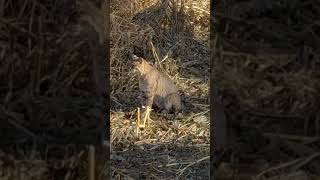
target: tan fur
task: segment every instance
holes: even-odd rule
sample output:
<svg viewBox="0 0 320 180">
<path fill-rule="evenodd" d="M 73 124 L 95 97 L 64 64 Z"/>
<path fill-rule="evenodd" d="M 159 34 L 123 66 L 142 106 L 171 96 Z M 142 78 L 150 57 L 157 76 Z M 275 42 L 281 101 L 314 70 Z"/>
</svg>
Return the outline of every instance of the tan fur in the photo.
<svg viewBox="0 0 320 180">
<path fill-rule="evenodd" d="M 144 93 L 147 98 L 146 106 L 152 107 L 152 105 L 156 105 L 159 109 L 164 110 L 168 112 L 172 110 L 175 112 L 179 112 L 181 109 L 181 101 L 179 93 L 177 88 L 171 79 L 166 75 L 161 73 L 154 67 L 142 58 L 138 58 L 138 60 L 133 63 L 135 69 L 139 71 L 139 84 L 140 90 Z"/>
</svg>

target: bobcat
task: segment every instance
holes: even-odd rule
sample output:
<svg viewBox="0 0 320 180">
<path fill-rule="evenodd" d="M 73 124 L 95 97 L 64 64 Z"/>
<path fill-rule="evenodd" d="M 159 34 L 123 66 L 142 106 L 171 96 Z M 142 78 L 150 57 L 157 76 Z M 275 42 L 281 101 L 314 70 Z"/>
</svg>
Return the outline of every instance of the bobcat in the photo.
<svg viewBox="0 0 320 180">
<path fill-rule="evenodd" d="M 158 109 L 168 113 L 173 111 L 175 115 L 182 110 L 181 99 L 177 88 L 171 79 L 167 75 L 163 74 L 150 64 L 144 59 L 140 57 L 134 55 L 133 58 L 135 60 L 133 63 L 135 70 L 139 72 L 139 86 L 141 91 L 146 97 L 146 103 L 145 101 L 146 106 L 150 108 L 153 106 L 157 107 Z"/>
</svg>

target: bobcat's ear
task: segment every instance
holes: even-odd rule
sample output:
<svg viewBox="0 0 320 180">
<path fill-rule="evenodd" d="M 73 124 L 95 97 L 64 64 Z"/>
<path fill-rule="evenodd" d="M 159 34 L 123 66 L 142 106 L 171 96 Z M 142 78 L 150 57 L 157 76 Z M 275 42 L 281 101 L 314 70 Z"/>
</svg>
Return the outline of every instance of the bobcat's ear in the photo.
<svg viewBox="0 0 320 180">
<path fill-rule="evenodd" d="M 134 54 L 132 56 L 133 61 L 134 60 L 138 60 L 140 58 Z"/>
<path fill-rule="evenodd" d="M 144 64 L 149 64 L 145 59 L 141 58 L 141 63 Z"/>
</svg>

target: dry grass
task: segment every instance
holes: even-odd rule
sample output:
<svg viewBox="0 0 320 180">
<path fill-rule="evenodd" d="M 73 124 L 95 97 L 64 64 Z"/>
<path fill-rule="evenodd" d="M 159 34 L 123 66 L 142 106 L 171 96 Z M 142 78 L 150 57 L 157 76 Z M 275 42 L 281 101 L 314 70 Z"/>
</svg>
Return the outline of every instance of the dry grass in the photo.
<svg viewBox="0 0 320 180">
<path fill-rule="evenodd" d="M 162 4 L 157 1 L 126 1 L 122 0 L 112 3 L 111 26 L 111 110 L 110 115 L 111 119 L 112 167 L 112 176 L 130 179 L 171 179 L 191 177 L 199 177 L 208 178 L 209 170 L 209 104 L 208 100 L 209 78 L 209 1 L 187 1 L 182 5 L 176 1 L 168 1 L 168 4 Z M 132 71 L 132 54 L 136 54 L 153 62 L 158 69 L 170 76 L 178 87 L 186 104 L 186 110 L 182 117 L 178 128 L 173 125 L 170 118 L 155 112 L 151 113 L 152 122 L 150 127 L 142 131 L 140 136 L 136 136 L 136 109 L 141 103 L 137 101 L 138 91 L 138 82 Z"/>
<path fill-rule="evenodd" d="M 290 67 L 290 63 L 296 58 L 296 54 L 289 54 L 286 56 L 277 56 L 277 55 L 266 57 L 261 57 L 249 54 L 245 55 L 235 52 L 230 56 L 231 52 L 223 51 L 223 62 L 217 66 L 218 71 L 217 76 L 219 79 L 223 79 L 223 81 L 219 81 L 221 86 L 224 91 L 234 92 L 241 103 L 249 108 L 256 109 L 260 109 L 266 112 L 271 111 L 281 113 L 290 113 L 302 115 L 303 113 L 316 111 L 316 109 L 319 105 L 319 100 L 318 102 L 320 86 L 316 82 L 319 80 L 317 71 L 307 70 L 302 69 L 298 71 L 292 70 L 288 70 Z"/>
<path fill-rule="evenodd" d="M 106 67 L 101 61 L 105 62 L 105 48 L 103 44 L 106 36 L 103 12 L 97 9 L 103 9 L 92 1 L 65 1 L 19 0 L 15 1 L 5 0 L 0 2 L 0 82 L 0 147 L 0 179 L 87 179 L 88 171 L 86 148 L 78 144 L 95 142 L 98 132 L 102 136 L 102 127 L 97 131 L 98 122 L 102 120 L 102 116 L 98 115 L 101 109 L 106 109 L 103 104 L 100 109 L 95 107 L 98 99 L 103 100 L 97 92 L 100 86 L 106 80 L 101 78 L 101 67 Z M 97 169 L 102 169 L 106 160 L 102 163 L 97 163 Z M 105 179 L 107 173 L 103 173 L 99 179 Z"/>
<path fill-rule="evenodd" d="M 77 153 L 73 153 L 71 149 L 66 147 L 66 152 L 64 158 L 61 159 L 43 158 L 43 156 L 37 152 L 33 152 L 30 154 L 11 154 L 0 152 L 0 178 L 6 180 L 26 179 L 27 180 L 41 180 L 45 179 L 49 180 L 64 179 L 88 179 L 88 169 L 90 168 L 88 162 L 88 152 L 87 148 L 83 148 Z M 106 165 L 106 159 L 102 158 L 100 161 L 96 161 L 95 163 L 96 179 L 105 179 L 110 176 Z"/>
<path fill-rule="evenodd" d="M 314 44 L 319 43 L 319 33 L 309 33 L 318 31 L 315 24 L 319 19 L 319 5 L 313 1 L 300 1 L 295 3 L 274 1 L 263 2 L 254 0 L 250 1 L 234 1 L 224 0 L 215 4 L 215 16 L 213 22 L 212 36 L 214 40 L 212 47 L 216 82 L 226 107 L 228 122 L 234 126 L 235 135 L 231 144 L 235 159 L 227 160 L 233 167 L 229 169 L 221 166 L 223 177 L 230 176 L 226 179 L 233 179 L 232 176 L 243 179 L 319 179 L 319 141 L 318 137 L 320 132 L 319 119 L 319 66 L 319 47 Z"/>
</svg>

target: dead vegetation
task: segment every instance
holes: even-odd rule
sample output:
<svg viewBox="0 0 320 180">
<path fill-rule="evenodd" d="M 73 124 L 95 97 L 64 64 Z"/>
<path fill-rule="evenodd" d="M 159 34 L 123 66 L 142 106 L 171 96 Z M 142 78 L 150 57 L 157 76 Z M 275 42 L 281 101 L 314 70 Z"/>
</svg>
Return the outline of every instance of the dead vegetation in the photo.
<svg viewBox="0 0 320 180">
<path fill-rule="evenodd" d="M 156 0 L 150 1 L 123 1 L 112 1 L 111 26 L 111 110 L 110 114 L 111 126 L 111 136 L 112 150 L 111 159 L 112 177 L 117 178 L 121 177 L 127 179 L 164 179 L 191 178 L 200 177 L 208 180 L 209 170 L 209 104 L 208 100 L 209 60 L 210 55 L 209 48 L 209 1 L 160 1 Z M 140 102 L 137 98 L 139 92 L 137 79 L 132 72 L 132 53 L 149 60 L 162 72 L 167 74 L 177 86 L 187 109 L 180 120 L 180 127 L 174 126 L 168 117 L 154 111 L 151 114 L 151 127 L 145 129 L 137 137 L 135 124 L 137 107 L 141 107 Z"/>
<path fill-rule="evenodd" d="M 100 84 L 105 91 L 105 78 L 100 75 L 106 71 L 99 67 L 106 68 L 105 61 L 106 57 L 104 44 L 105 38 L 105 27 L 101 1 L 57 1 L 23 0 L 11 1 L 5 0 L 0 2 L 0 99 L 0 144 L 1 148 L 0 159 L 0 179 L 82 179 L 88 177 L 87 170 L 86 151 L 85 147 L 78 144 L 101 143 L 103 137 L 102 114 L 106 114 L 104 103 L 99 104 L 97 99 L 103 101 Z"/>
<path fill-rule="evenodd" d="M 226 107 L 230 126 L 234 129 L 233 140 L 230 140 L 233 156 L 238 158 L 231 160 L 226 160 L 227 164 L 221 165 L 220 169 L 222 173 L 221 179 L 315 179 L 319 178 L 319 137 L 320 128 L 319 123 L 319 52 L 319 26 L 315 22 L 319 21 L 319 3 L 314 1 L 243 1 L 239 2 L 226 0 L 216 4 L 213 21 L 212 44 L 214 67 L 216 82 Z"/>
<path fill-rule="evenodd" d="M 22 179 L 29 180 L 41 180 L 46 179 L 50 180 L 63 179 L 89 179 L 88 174 L 90 167 L 88 163 L 88 151 L 85 147 L 80 150 L 69 146 L 70 147 L 65 148 L 65 156 L 61 159 L 54 159 L 43 155 L 36 151 L 29 154 L 22 153 L 8 153 L 0 152 L 0 175 L 1 179 L 10 180 Z M 106 165 L 106 159 L 104 158 L 96 162 L 95 171 L 96 169 L 96 179 L 105 179 L 110 176 L 108 169 Z"/>
</svg>

